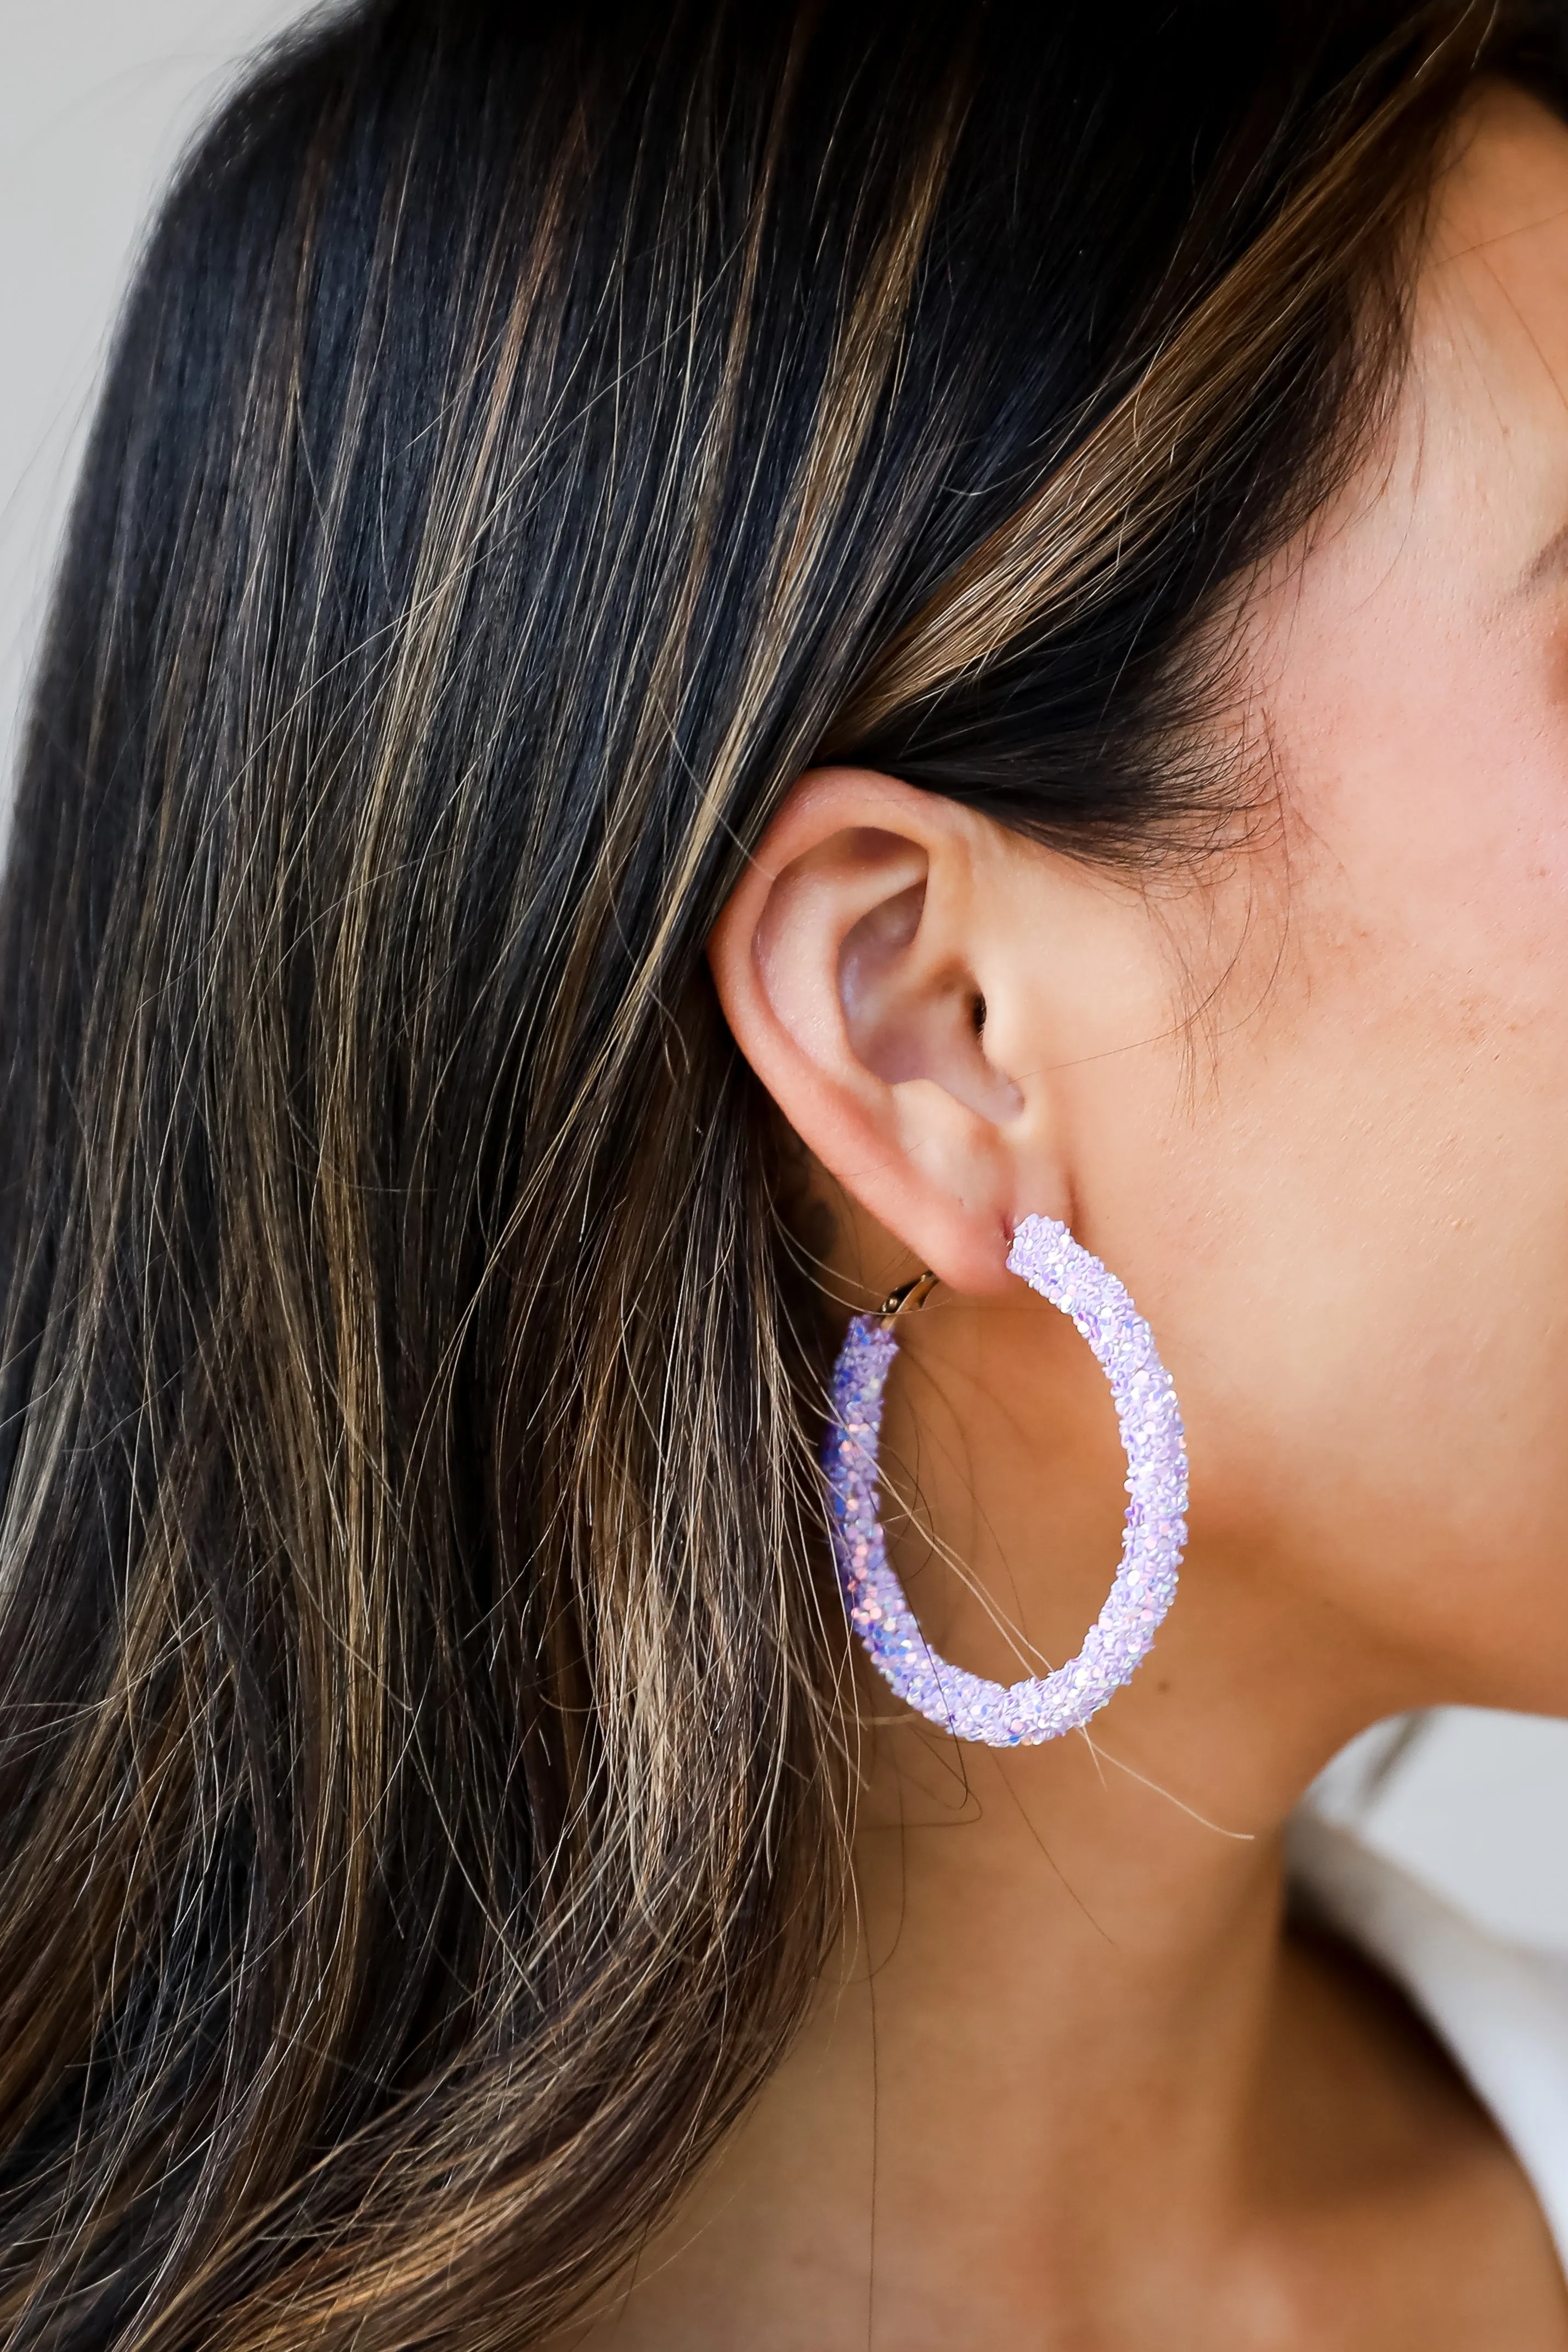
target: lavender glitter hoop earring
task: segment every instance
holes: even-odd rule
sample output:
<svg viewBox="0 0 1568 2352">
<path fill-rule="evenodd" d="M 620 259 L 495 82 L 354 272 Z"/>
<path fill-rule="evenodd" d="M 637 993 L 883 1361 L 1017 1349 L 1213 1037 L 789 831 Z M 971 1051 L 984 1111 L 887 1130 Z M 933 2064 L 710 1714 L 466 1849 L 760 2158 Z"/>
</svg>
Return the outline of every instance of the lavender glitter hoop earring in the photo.
<svg viewBox="0 0 1568 2352">
<path fill-rule="evenodd" d="M 960 1738 L 1001 1747 L 1039 1744 L 1082 1726 L 1127 1682 L 1146 1654 L 1176 1591 L 1186 1532 L 1188 1463 L 1174 1386 L 1157 1354 L 1152 1333 L 1122 1284 L 1056 1220 L 1030 1214 L 1019 1223 L 1007 1266 L 1071 1318 L 1107 1375 L 1127 1460 L 1129 1501 L 1121 1561 L 1105 1604 L 1077 1657 L 1046 1675 L 1002 1685 L 942 1659 L 926 1645 L 887 1557 L 879 1513 L 878 1449 L 885 1382 L 897 1349 L 896 1318 L 922 1304 L 937 1279 L 928 1273 L 893 1295 L 877 1314 L 853 1318 L 833 1371 L 831 1419 L 823 1456 L 831 1498 L 833 1547 L 849 1620 L 876 1667 L 904 1701 Z"/>
</svg>

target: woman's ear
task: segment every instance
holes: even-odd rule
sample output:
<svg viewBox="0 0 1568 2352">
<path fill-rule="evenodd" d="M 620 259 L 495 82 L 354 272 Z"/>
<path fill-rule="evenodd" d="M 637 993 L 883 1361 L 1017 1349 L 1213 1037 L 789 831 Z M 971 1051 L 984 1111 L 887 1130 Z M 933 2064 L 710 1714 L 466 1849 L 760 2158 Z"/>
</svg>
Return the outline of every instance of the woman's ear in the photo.
<svg viewBox="0 0 1568 2352">
<path fill-rule="evenodd" d="M 1030 1211 L 1065 1214 L 1065 1186 L 1042 1129 L 1044 1103 L 1009 1064 L 1009 1045 L 1024 1062 L 1026 957 L 1020 954 L 1010 836 L 956 803 L 866 771 L 825 768 L 800 778 L 775 819 L 712 932 L 707 950 L 721 1003 L 741 1050 L 803 1143 L 865 1210 L 954 1288 L 974 1293 L 1007 1287 L 1006 1254 L 1016 1220 Z"/>
</svg>

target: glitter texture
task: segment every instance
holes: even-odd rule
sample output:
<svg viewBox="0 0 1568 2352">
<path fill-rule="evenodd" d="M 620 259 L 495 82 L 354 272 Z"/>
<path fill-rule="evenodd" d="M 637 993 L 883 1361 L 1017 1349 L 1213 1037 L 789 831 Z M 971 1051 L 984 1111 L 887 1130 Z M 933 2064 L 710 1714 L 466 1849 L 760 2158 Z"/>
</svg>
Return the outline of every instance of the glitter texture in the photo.
<svg viewBox="0 0 1568 2352">
<path fill-rule="evenodd" d="M 1125 1531 L 1121 1562 L 1104 1606 L 1077 1657 L 1041 1678 L 1024 1678 L 1009 1685 L 986 1680 L 940 1658 L 925 1643 L 886 1554 L 879 1515 L 878 1448 L 885 1382 L 897 1349 L 894 1318 L 867 1314 L 852 1319 L 832 1378 L 833 1417 L 823 1454 L 831 1503 L 834 1550 L 849 1620 L 878 1669 L 906 1704 L 961 1738 L 996 1746 L 1038 1745 L 1084 1724 L 1132 1675 L 1145 1655 L 1176 1591 L 1186 1527 L 1187 1467 L 1183 1429 L 1172 1382 L 1158 1357 L 1152 1334 L 1122 1284 L 1057 1221 L 1031 1215 L 1019 1222 L 1009 1254 L 1008 1267 L 1071 1318 L 1104 1370 L 1113 1397 L 1128 1466 Z"/>
</svg>

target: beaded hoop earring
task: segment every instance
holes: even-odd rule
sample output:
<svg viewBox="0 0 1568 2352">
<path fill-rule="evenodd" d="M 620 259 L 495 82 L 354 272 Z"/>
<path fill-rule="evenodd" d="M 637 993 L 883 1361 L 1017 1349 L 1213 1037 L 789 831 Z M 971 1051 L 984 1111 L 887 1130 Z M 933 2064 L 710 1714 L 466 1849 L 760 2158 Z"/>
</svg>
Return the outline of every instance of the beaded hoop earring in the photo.
<svg viewBox="0 0 1568 2352">
<path fill-rule="evenodd" d="M 1128 1503 L 1122 1558 L 1109 1595 L 1078 1656 L 1043 1677 L 1027 1677 L 1009 1685 L 984 1679 L 943 1659 L 926 1645 L 887 1557 L 879 1513 L 878 1449 L 885 1381 L 897 1349 L 896 1318 L 923 1303 L 937 1278 L 928 1273 L 894 1295 L 879 1313 L 853 1318 L 834 1370 L 831 1423 L 823 1456 L 831 1493 L 834 1552 L 849 1619 L 875 1666 L 906 1704 L 961 1738 L 998 1746 L 1038 1744 L 1081 1727 L 1127 1681 L 1144 1658 L 1175 1593 L 1186 1532 L 1187 1467 L 1183 1429 L 1173 1385 L 1157 1354 L 1152 1334 L 1122 1284 L 1056 1220 L 1031 1215 L 1019 1223 L 1007 1259 L 1009 1268 L 1071 1318 L 1107 1375 L 1128 1464 Z"/>
</svg>

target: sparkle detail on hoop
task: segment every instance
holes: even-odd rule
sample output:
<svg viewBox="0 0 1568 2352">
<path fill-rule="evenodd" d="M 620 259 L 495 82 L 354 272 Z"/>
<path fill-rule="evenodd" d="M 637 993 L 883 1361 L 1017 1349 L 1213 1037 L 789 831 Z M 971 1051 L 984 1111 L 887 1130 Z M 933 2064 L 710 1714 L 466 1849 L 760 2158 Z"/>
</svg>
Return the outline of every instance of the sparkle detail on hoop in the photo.
<svg viewBox="0 0 1568 2352">
<path fill-rule="evenodd" d="M 906 1704 L 961 1738 L 999 1747 L 1041 1743 L 1083 1725 L 1133 1675 L 1174 1597 L 1186 1529 L 1187 1462 L 1176 1397 L 1149 1330 L 1123 1285 L 1056 1220 L 1030 1215 L 1019 1222 L 1008 1257 L 1009 1268 L 1071 1318 L 1107 1375 L 1127 1461 L 1128 1504 L 1122 1559 L 1106 1601 L 1077 1657 L 1045 1675 L 1006 1685 L 984 1679 L 943 1659 L 926 1645 L 886 1554 L 879 1512 L 878 1449 L 885 1382 L 898 1345 L 892 1314 L 857 1316 L 852 1322 L 832 1376 L 832 1416 L 824 1450 L 837 1567 L 849 1620 L 878 1669 Z"/>
</svg>

